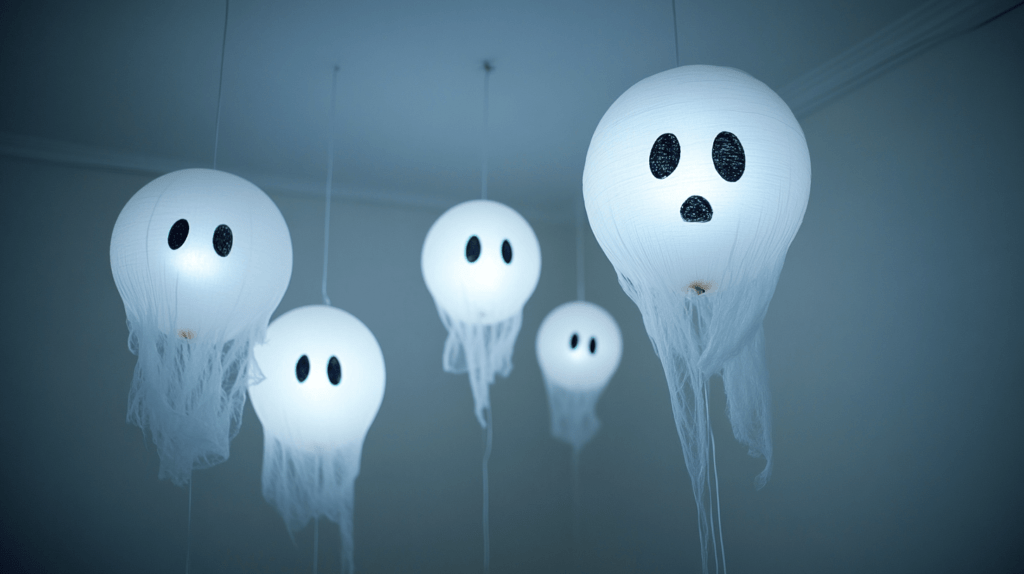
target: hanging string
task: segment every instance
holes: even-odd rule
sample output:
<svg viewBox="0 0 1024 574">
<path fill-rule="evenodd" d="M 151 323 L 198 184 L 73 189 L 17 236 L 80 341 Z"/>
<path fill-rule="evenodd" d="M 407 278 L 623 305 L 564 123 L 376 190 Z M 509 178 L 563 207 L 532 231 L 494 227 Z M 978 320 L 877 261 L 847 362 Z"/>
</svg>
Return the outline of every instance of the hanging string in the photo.
<svg viewBox="0 0 1024 574">
<path fill-rule="evenodd" d="M 573 571 L 577 573 L 581 572 L 581 565 L 582 547 L 580 523 L 581 496 L 580 491 L 579 463 L 580 451 L 579 447 L 574 447 L 572 452 L 571 461 L 571 482 L 573 505 Z"/>
<path fill-rule="evenodd" d="M 217 165 L 219 142 L 219 132 L 221 115 L 222 99 L 222 92 L 224 65 L 226 45 L 226 39 L 228 27 L 229 4 L 229 0 L 225 0 L 225 10 L 224 27 L 222 37 L 222 46 L 218 87 L 218 94 L 216 118 L 215 137 L 213 161 L 213 169 L 217 169 Z"/>
<path fill-rule="evenodd" d="M 482 513 L 484 569 L 485 574 L 489 573 L 490 563 L 489 522 L 489 485 L 488 466 L 492 448 L 493 431 L 490 408 L 484 410 L 486 422 L 482 468 L 482 492 L 483 498 Z M 481 199 L 487 200 L 488 167 L 489 88 L 489 78 L 494 66 L 486 59 L 483 64 L 485 73 L 484 80 L 483 119 L 484 128 L 483 133 L 481 167 Z"/>
<path fill-rule="evenodd" d="M 186 574 L 189 574 L 190 562 L 191 532 L 191 521 L 192 499 L 192 483 L 194 475 L 190 472 L 189 485 L 188 510 L 187 542 L 186 563 Z"/>
<path fill-rule="evenodd" d="M 582 195 L 577 197 L 576 206 L 576 257 L 577 291 L 577 299 L 580 301 L 585 301 L 585 250 L 584 217 L 584 211 Z"/>
<path fill-rule="evenodd" d="M 707 385 L 705 385 L 704 391 L 706 420 L 708 424 L 709 443 L 711 454 L 711 459 L 714 475 L 714 500 L 710 500 L 712 513 L 711 518 L 711 532 L 712 544 L 715 555 L 716 573 L 718 570 L 718 564 L 719 550 L 721 550 L 723 574 L 727 574 L 724 550 L 724 540 L 722 536 L 722 529 L 721 522 L 719 488 L 717 472 L 717 463 L 714 443 L 713 432 L 710 422 L 709 411 L 709 405 Z M 718 532 L 718 540 L 715 539 L 715 512 L 717 502 Z M 708 473 L 708 479 L 709 499 L 711 496 L 711 473 Z"/>
<path fill-rule="evenodd" d="M 482 149 L 481 191 L 481 199 L 487 200 L 488 166 L 488 150 L 489 106 L 489 80 L 490 74 L 493 68 L 489 61 L 485 60 L 483 65 L 485 69 L 483 110 L 484 122 Z"/>
<path fill-rule="evenodd" d="M 490 563 L 489 532 L 489 488 L 488 465 L 492 447 L 492 421 L 490 408 L 489 407 L 484 410 L 486 421 L 484 454 L 482 464 L 483 494 L 483 508 L 482 513 L 484 556 L 484 574 L 488 574 Z"/>
<path fill-rule="evenodd" d="M 676 0 L 672 0 L 673 29 L 674 36 L 675 50 L 675 66 L 679 68 L 679 42 L 677 18 L 676 7 Z"/>
<path fill-rule="evenodd" d="M 212 168 L 217 170 L 217 164 L 219 144 L 219 134 L 222 104 L 222 94 L 223 78 L 229 11 L 229 0 L 225 0 L 225 12 L 219 75 L 218 86 L 218 94 L 215 127 L 215 138 Z M 190 472 L 189 485 L 187 535 L 186 567 L 185 572 L 188 574 L 190 569 L 191 529 L 192 491 L 192 484 L 194 475 Z"/>
<path fill-rule="evenodd" d="M 317 516 L 314 520 L 314 548 L 313 555 L 313 574 L 317 574 L 318 570 L 318 547 L 319 517 Z"/>
<path fill-rule="evenodd" d="M 328 128 L 329 133 L 327 159 L 328 166 L 325 190 L 324 235 L 322 293 L 324 304 L 330 306 L 331 302 L 327 294 L 328 259 L 330 224 L 333 171 L 334 151 L 334 123 L 337 81 L 339 66 L 335 64 L 333 71 Z"/>
<path fill-rule="evenodd" d="M 722 530 L 721 511 L 717 470 L 717 460 L 715 450 L 715 444 L 713 434 L 709 426 L 709 434 L 711 439 L 712 453 L 712 459 L 715 481 L 715 490 L 717 510 L 719 528 L 718 529 L 719 535 L 720 549 L 722 557 L 723 574 L 727 574 L 723 534 Z"/>
</svg>

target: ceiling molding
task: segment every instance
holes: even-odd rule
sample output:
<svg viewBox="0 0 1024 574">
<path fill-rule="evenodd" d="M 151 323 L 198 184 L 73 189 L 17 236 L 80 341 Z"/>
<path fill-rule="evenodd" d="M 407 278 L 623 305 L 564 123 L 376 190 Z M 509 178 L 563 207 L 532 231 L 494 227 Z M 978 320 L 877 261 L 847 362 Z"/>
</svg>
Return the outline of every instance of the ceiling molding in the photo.
<svg viewBox="0 0 1024 574">
<path fill-rule="evenodd" d="M 945 40 L 979 27 L 1020 4 L 1020 0 L 930 0 L 836 57 L 802 75 L 779 90 L 779 94 L 789 105 L 798 118 L 806 116 L 870 81 L 887 70 L 919 54 Z M 71 166 L 156 176 L 184 168 L 195 167 L 195 163 L 182 160 L 100 148 L 8 133 L 0 132 L 0 156 L 5 156 Z M 340 188 L 336 186 L 333 197 L 338 199 L 396 207 L 443 211 L 461 199 L 386 190 Z M 307 197 L 323 196 L 324 182 L 320 180 L 247 171 L 236 172 L 268 192 Z M 544 204 L 518 203 L 511 200 L 511 205 L 533 222 L 570 223 L 574 220 L 571 202 Z"/>
<path fill-rule="evenodd" d="M 40 138 L 0 132 L 0 156 L 84 168 L 136 174 L 154 177 L 177 170 L 197 167 L 195 163 L 128 152 L 116 151 Z M 332 198 L 337 200 L 441 212 L 456 204 L 459 200 L 420 194 L 350 188 L 340 188 L 336 186 Z M 231 172 L 252 182 L 266 192 L 310 198 L 323 197 L 325 181 L 321 181 L 241 170 Z M 522 204 L 513 201 L 508 203 L 530 221 L 565 224 L 572 219 L 571 206 L 545 206 Z"/>
<path fill-rule="evenodd" d="M 979 27 L 1020 4 L 1020 0 L 930 0 L 844 52 L 802 75 L 779 90 L 779 95 L 788 103 L 797 118 L 804 117 L 870 81 L 880 74 L 946 40 Z"/>
</svg>

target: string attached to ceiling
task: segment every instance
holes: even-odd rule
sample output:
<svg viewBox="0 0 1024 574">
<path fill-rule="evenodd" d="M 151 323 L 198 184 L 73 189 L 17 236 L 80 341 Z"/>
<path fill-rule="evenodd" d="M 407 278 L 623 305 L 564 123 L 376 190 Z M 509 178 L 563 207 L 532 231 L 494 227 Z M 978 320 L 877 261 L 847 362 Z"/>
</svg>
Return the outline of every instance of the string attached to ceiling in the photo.
<svg viewBox="0 0 1024 574">
<path fill-rule="evenodd" d="M 487 199 L 488 169 L 488 158 L 489 152 L 488 148 L 489 138 L 488 130 L 489 126 L 489 82 L 490 74 L 493 68 L 489 61 L 485 60 L 483 66 L 485 71 L 484 80 L 483 115 L 482 163 L 481 176 L 481 199 Z"/>
<path fill-rule="evenodd" d="M 540 245 L 529 223 L 516 211 L 504 204 L 487 199 L 487 135 L 482 143 L 481 198 L 463 202 L 449 209 L 436 220 L 427 233 L 421 254 L 421 268 L 426 285 L 436 305 L 440 319 L 448 331 L 442 355 L 442 367 L 445 372 L 468 375 L 476 417 L 484 433 L 484 450 L 482 463 L 484 570 L 490 571 L 488 465 L 492 444 L 492 414 L 489 389 L 498 376 L 508 377 L 512 370 L 512 354 L 522 323 L 523 307 L 534 291 L 540 276 L 541 260 Z M 485 81 L 484 100 L 485 116 L 489 116 L 489 75 L 493 68 L 489 62 L 484 62 Z M 489 117 L 484 117 L 485 133 Z"/>
<path fill-rule="evenodd" d="M 580 301 L 585 301 L 585 258 L 584 209 L 582 196 L 579 196 L 576 201 L 576 263 L 577 285 L 577 299 Z"/>
<path fill-rule="evenodd" d="M 571 482 L 573 509 L 573 520 L 574 572 L 579 573 L 581 569 L 582 553 L 582 545 L 580 523 L 581 502 L 580 483 L 580 448 L 573 448 L 571 455 Z M 576 257 L 577 301 L 585 302 L 585 274 L 584 209 L 582 195 L 578 195 L 576 202 Z"/>
<path fill-rule="evenodd" d="M 680 64 L 679 59 L 678 24 L 677 19 L 676 0 L 672 0 L 673 32 L 675 51 L 674 49 L 675 63 L 677 68 Z"/>
<path fill-rule="evenodd" d="M 218 152 L 219 144 L 219 133 L 222 103 L 222 92 L 226 43 L 228 26 L 229 6 L 229 0 L 225 0 L 225 10 L 224 25 L 222 37 L 222 45 L 218 86 L 218 93 L 215 132 L 214 150 L 213 159 L 213 169 L 217 169 Z"/>
<path fill-rule="evenodd" d="M 341 67 L 336 64 L 333 68 L 328 125 L 327 172 L 325 187 L 324 235 L 322 286 L 322 298 L 325 305 L 332 306 L 327 293 L 328 261 L 332 189 L 333 183 L 334 139 L 334 130 L 336 107 L 336 95 L 338 74 Z M 317 574 L 318 566 L 319 514 L 314 519 L 313 574 Z"/>
<path fill-rule="evenodd" d="M 332 188 L 334 153 L 334 128 L 337 80 L 340 67 L 336 64 L 333 69 L 328 128 L 329 135 L 328 140 L 327 162 L 328 166 L 325 190 L 324 237 L 322 285 L 322 297 L 325 305 L 331 305 L 327 292 L 328 260 Z"/>
<path fill-rule="evenodd" d="M 291 310 L 276 318 L 267 329 L 266 342 L 256 347 L 254 355 L 265 380 L 248 388 L 251 402 L 264 430 L 264 455 L 261 481 L 263 497 L 279 511 L 291 536 L 313 523 L 313 573 L 319 570 L 319 518 L 323 516 L 338 524 L 341 537 L 340 554 L 341 572 L 354 572 L 353 528 L 354 488 L 359 472 L 363 443 L 382 402 L 385 385 L 385 366 L 380 347 L 372 332 L 358 318 L 332 305 L 327 293 L 331 203 L 333 188 L 334 139 L 339 65 L 333 66 L 328 127 L 327 173 L 325 195 L 322 305 L 308 305 Z"/>
<path fill-rule="evenodd" d="M 222 46 L 220 58 L 219 76 L 218 83 L 218 93 L 215 124 L 215 135 L 212 168 L 216 171 L 218 158 L 219 142 L 219 134 L 222 105 L 222 97 L 223 77 L 229 16 L 230 0 L 225 0 L 225 13 L 223 30 L 222 35 Z M 194 473 L 190 473 L 189 484 L 187 529 L 186 574 L 190 572 L 191 526 L 192 492 Z"/>
<path fill-rule="evenodd" d="M 716 568 L 717 572 L 719 554 L 721 554 L 721 562 L 723 573 L 727 574 L 721 518 L 721 513 L 719 489 L 717 470 L 717 461 L 713 433 L 710 425 L 708 425 L 708 443 L 706 447 L 711 453 L 711 462 L 712 472 L 707 474 L 707 481 L 709 492 L 714 492 L 715 512 L 710 521 L 711 541 L 714 552 Z M 674 50 L 675 64 L 678 69 L 680 64 L 679 41 L 676 0 L 672 0 Z M 708 395 L 706 386 L 704 392 L 705 412 L 706 420 L 710 420 Z M 715 540 L 715 515 L 717 515 L 717 526 L 718 538 Z M 713 491 L 711 482 L 713 473 L 714 480 Z"/>
<path fill-rule="evenodd" d="M 336 106 L 336 94 L 338 74 L 341 67 L 336 64 L 333 68 L 328 126 L 327 174 L 325 186 L 324 235 L 322 287 L 322 298 L 325 305 L 331 306 L 331 302 L 327 292 L 328 260 L 332 189 L 333 183 L 334 140 L 334 129 Z M 313 574 L 317 574 L 318 564 L 319 514 L 314 519 Z"/>
<path fill-rule="evenodd" d="M 596 413 L 596 404 L 617 369 L 622 353 L 622 338 L 620 329 L 612 316 L 601 307 L 586 301 L 585 280 L 585 219 L 583 199 L 580 195 L 575 201 L 576 263 L 577 300 L 565 303 L 552 310 L 543 320 L 537 334 L 536 351 L 549 401 L 552 436 L 572 446 L 570 464 L 572 511 L 572 572 L 581 572 L 582 558 L 580 455 L 582 449 L 596 434 L 600 426 Z"/>
<path fill-rule="evenodd" d="M 489 536 L 489 480 L 488 467 L 492 449 L 493 431 L 491 408 L 489 406 L 483 413 L 486 421 L 484 432 L 484 450 L 482 462 L 482 494 L 483 498 L 482 513 L 484 568 L 485 574 L 489 572 L 490 559 Z M 481 199 L 487 200 L 488 167 L 489 115 L 489 80 L 493 67 L 489 61 L 485 60 L 483 64 L 484 70 L 484 91 L 483 106 L 484 122 L 482 150 L 481 187 Z"/>
</svg>

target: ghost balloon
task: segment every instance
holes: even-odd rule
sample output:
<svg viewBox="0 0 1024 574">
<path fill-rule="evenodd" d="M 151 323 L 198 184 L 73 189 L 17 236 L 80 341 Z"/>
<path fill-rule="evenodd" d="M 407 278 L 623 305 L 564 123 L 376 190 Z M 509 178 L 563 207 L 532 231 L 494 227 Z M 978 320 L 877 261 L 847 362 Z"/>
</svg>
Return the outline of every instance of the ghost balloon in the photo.
<svg viewBox="0 0 1024 574">
<path fill-rule="evenodd" d="M 489 410 L 489 386 L 498 374 L 506 377 L 511 371 L 514 345 L 521 326 L 523 307 L 536 288 L 541 268 L 540 245 L 529 223 L 517 212 L 504 204 L 487 200 L 471 200 L 450 208 L 430 227 L 422 248 L 421 263 L 425 283 L 434 300 L 441 318 L 449 333 L 444 348 L 443 367 L 446 372 L 457 373 L 468 372 L 474 399 L 476 415 L 481 426 L 486 426 L 485 412 Z"/>
<path fill-rule="evenodd" d="M 313 305 L 291 310 L 274 320 L 267 330 L 266 342 L 256 347 L 255 358 L 266 379 L 249 389 L 252 405 L 264 429 L 264 453 L 262 473 L 262 494 L 281 514 L 290 533 L 294 533 L 316 517 L 323 516 L 339 524 L 342 536 L 342 559 L 346 571 L 353 571 L 352 545 L 354 484 L 359 472 L 364 439 L 381 405 L 385 388 L 385 365 L 381 350 L 371 331 L 351 314 L 331 306 Z"/>
<path fill-rule="evenodd" d="M 759 489 L 769 478 L 772 466 L 771 415 L 762 323 L 780 275 L 786 253 L 802 221 L 809 195 L 811 171 L 808 151 L 802 130 L 787 105 L 768 87 L 740 70 L 709 66 L 683 66 L 651 76 L 631 87 L 609 108 L 594 133 L 586 158 L 583 186 L 587 214 L 597 240 L 617 271 L 621 286 L 639 308 L 666 375 L 677 428 L 698 509 L 703 566 L 707 572 L 707 551 L 716 551 L 709 466 L 714 446 L 708 421 L 707 386 L 711 376 L 722 376 L 734 436 L 766 461 L 754 483 Z"/>
<path fill-rule="evenodd" d="M 289 230 L 273 201 L 256 186 L 237 176 L 209 169 L 189 169 L 162 175 L 139 190 L 125 205 L 115 223 L 110 246 L 111 266 L 116 286 L 124 302 L 129 330 L 129 349 L 139 356 L 129 395 L 128 419 L 153 438 L 160 460 L 160 476 L 182 485 L 190 479 L 193 470 L 219 463 L 229 456 L 229 442 L 239 429 L 247 384 L 257 375 L 250 369 L 253 345 L 262 340 L 270 316 L 285 292 L 291 275 L 292 251 Z"/>
<path fill-rule="evenodd" d="M 618 367 L 622 353 L 622 337 L 618 325 L 610 314 L 598 305 L 581 300 L 563 304 L 551 311 L 542 322 L 536 337 L 536 354 L 544 379 L 549 401 L 552 434 L 578 451 L 594 436 L 600 426 L 595 411 L 597 401 Z"/>
</svg>

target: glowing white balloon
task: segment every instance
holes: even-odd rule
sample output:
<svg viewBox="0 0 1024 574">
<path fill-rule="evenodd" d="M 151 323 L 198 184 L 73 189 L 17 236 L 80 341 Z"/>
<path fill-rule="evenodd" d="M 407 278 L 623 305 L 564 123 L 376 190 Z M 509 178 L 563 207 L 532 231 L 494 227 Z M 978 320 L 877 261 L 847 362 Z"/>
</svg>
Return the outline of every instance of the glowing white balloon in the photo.
<svg viewBox="0 0 1024 574">
<path fill-rule="evenodd" d="M 273 320 L 267 331 L 266 342 L 255 349 L 255 358 L 266 379 L 248 389 L 252 405 L 264 429 L 264 456 L 262 474 L 263 495 L 282 515 L 289 532 L 296 532 L 314 518 L 324 516 L 339 524 L 343 540 L 343 558 L 350 571 L 352 564 L 352 521 L 354 484 L 359 472 L 363 441 L 381 405 L 385 388 L 385 366 L 380 347 L 370 330 L 354 316 L 333 306 L 311 305 L 292 310 Z"/>
<path fill-rule="evenodd" d="M 451 207 L 433 224 L 424 241 L 421 258 L 423 276 L 449 334 L 445 347 L 443 365 L 445 371 L 455 373 L 468 372 L 474 396 L 476 414 L 482 426 L 486 426 L 483 412 L 489 407 L 488 386 L 493 383 L 496 373 L 507 377 L 512 368 L 511 357 L 520 327 L 523 307 L 536 288 L 541 268 L 540 246 L 530 224 L 514 210 L 500 203 L 486 200 L 473 200 Z"/>
<path fill-rule="evenodd" d="M 811 162 L 801 128 L 786 104 L 767 86 L 739 70 L 709 66 L 685 66 L 651 76 L 630 88 L 609 108 L 596 130 L 587 155 L 583 184 L 587 212 L 595 236 L 617 271 L 621 286 L 641 310 L 648 333 L 666 371 L 677 426 L 698 507 L 705 572 L 709 540 L 710 480 L 708 465 L 711 441 L 705 390 L 710 377 L 721 373 L 728 398 L 729 415 L 736 438 L 767 460 L 755 483 L 762 487 L 771 472 L 770 400 L 764 356 L 762 322 L 782 268 L 786 252 L 801 223 L 809 196 Z"/>
<path fill-rule="evenodd" d="M 553 435 L 579 449 L 591 439 L 600 426 L 595 411 L 597 401 L 618 367 L 622 354 L 622 335 L 614 318 L 600 306 L 585 301 L 576 301 L 563 304 L 551 311 L 541 323 L 536 340 L 536 353 L 548 393 Z"/>
<path fill-rule="evenodd" d="M 111 263 L 115 281 L 124 301 L 129 317 L 153 316 L 161 332 L 176 333 L 187 338 L 202 338 L 208 335 L 229 339 L 248 328 L 261 316 L 268 319 L 286 290 L 291 275 L 292 251 L 287 225 L 273 201 L 256 186 L 241 178 L 224 172 L 205 169 L 187 169 L 166 174 L 147 184 L 130 199 L 116 221 L 111 242 Z"/>
<path fill-rule="evenodd" d="M 193 469 L 211 466 L 229 457 L 229 442 L 240 426 L 253 343 L 261 341 L 270 316 L 286 290 L 291 275 L 292 251 L 289 230 L 273 201 L 257 187 L 238 176 L 207 169 L 186 169 L 161 176 L 140 189 L 126 204 L 115 223 L 110 246 L 111 269 L 124 304 L 130 332 L 129 347 L 139 357 L 130 393 L 128 419 L 152 436 L 160 457 L 160 476 L 181 484 L 189 480 Z"/>
<path fill-rule="evenodd" d="M 449 209 L 430 227 L 423 246 L 421 262 L 424 279 L 436 304 L 454 319 L 468 323 L 493 324 L 519 313 L 535 289 L 539 279 L 541 264 L 540 246 L 530 225 L 518 212 L 501 203 L 485 200 L 472 200 L 457 205 Z"/>
</svg>

